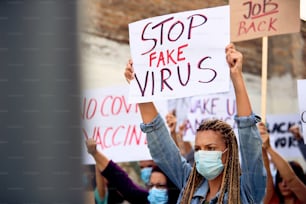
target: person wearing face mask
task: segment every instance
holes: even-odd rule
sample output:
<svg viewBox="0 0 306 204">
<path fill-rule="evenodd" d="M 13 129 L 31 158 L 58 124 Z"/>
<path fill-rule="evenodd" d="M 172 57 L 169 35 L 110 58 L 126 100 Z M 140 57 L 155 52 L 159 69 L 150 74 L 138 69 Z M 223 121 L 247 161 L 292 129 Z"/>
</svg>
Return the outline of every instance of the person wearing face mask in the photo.
<svg viewBox="0 0 306 204">
<path fill-rule="evenodd" d="M 266 184 L 266 172 L 263 164 L 262 155 L 262 141 L 257 128 L 256 124 L 260 119 L 253 114 L 244 82 L 242 71 L 242 65 L 243 57 L 241 53 L 236 50 L 234 44 L 229 44 L 226 48 L 226 59 L 230 70 L 230 74 L 236 96 L 237 114 L 235 118 L 238 127 L 241 162 L 241 167 L 239 161 L 238 143 L 234 131 L 230 125 L 220 120 L 208 120 L 203 122 L 197 130 L 195 140 L 195 163 L 192 167 L 181 155 L 170 135 L 164 120 L 158 112 L 153 102 L 139 103 L 140 112 L 143 122 L 141 126 L 142 131 L 147 134 L 148 146 L 152 157 L 155 162 L 167 175 L 171 180 L 181 191 L 177 203 L 183 204 L 214 203 L 247 204 L 261 203 L 265 194 Z M 133 62 L 130 60 L 127 64 L 124 74 L 128 82 L 134 78 Z"/>
<path fill-rule="evenodd" d="M 306 203 L 306 180 L 302 166 L 298 162 L 294 161 L 287 162 L 277 151 L 271 147 L 270 142 L 268 130 L 262 121 L 258 126 L 263 142 L 262 146 L 264 155 L 265 164 L 267 171 L 268 175 L 267 186 L 267 190 L 264 201 L 264 204 L 302 204 Z M 274 183 L 272 178 L 272 174 L 270 170 L 270 163 L 268 155 L 270 156 L 270 158 L 277 170 Z"/>
<path fill-rule="evenodd" d="M 149 183 L 152 170 L 153 167 L 156 166 L 155 162 L 152 160 L 142 160 L 138 162 L 140 169 L 140 177 L 143 182 L 146 186 L 147 187 Z"/>
<path fill-rule="evenodd" d="M 96 166 L 100 172 L 102 176 L 106 178 L 109 183 L 121 194 L 122 198 L 132 204 L 134 203 L 137 204 L 141 203 L 144 204 L 153 204 L 157 203 L 162 204 L 162 203 L 169 204 L 175 204 L 179 195 L 179 191 L 169 179 L 158 167 L 154 166 L 153 165 L 148 184 L 148 189 L 140 186 L 136 184 L 130 179 L 125 171 L 119 166 L 111 160 L 110 160 L 101 152 L 97 151 L 96 146 L 96 141 L 92 138 L 86 139 L 86 145 L 88 153 L 91 154 L 96 162 Z M 165 186 L 164 190 L 160 189 Z"/>
<path fill-rule="evenodd" d="M 180 192 L 171 181 L 162 171 L 157 165 L 152 168 L 152 172 L 150 177 L 150 181 L 148 186 L 149 190 L 148 200 L 150 204 L 167 204 L 176 203 L 178 197 Z"/>
</svg>

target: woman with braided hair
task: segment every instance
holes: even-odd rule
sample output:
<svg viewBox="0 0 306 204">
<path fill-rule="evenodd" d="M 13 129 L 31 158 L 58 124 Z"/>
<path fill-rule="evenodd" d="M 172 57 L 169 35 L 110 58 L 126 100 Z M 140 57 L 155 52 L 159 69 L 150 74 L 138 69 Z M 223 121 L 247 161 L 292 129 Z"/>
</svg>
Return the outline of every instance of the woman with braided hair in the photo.
<svg viewBox="0 0 306 204">
<path fill-rule="evenodd" d="M 220 120 L 209 120 L 202 123 L 197 130 L 194 149 L 195 151 L 195 162 L 192 167 L 181 155 L 170 135 L 163 119 L 152 102 L 140 103 L 139 106 L 143 122 L 140 129 L 147 134 L 148 145 L 152 157 L 155 162 L 181 191 L 177 203 L 183 204 L 214 203 L 246 204 L 255 203 L 261 203 L 265 194 L 266 180 L 266 174 L 262 159 L 262 141 L 256 125 L 258 118 L 253 114 L 244 81 L 242 71 L 242 65 L 243 57 L 241 53 L 236 50 L 233 44 L 229 44 L 226 48 L 226 59 L 230 69 L 230 74 L 233 84 L 236 96 L 237 112 L 235 118 L 238 128 L 240 149 L 241 167 L 239 161 L 238 144 L 233 129 L 226 123 Z M 134 73 L 132 65 L 132 61 L 129 61 L 124 73 L 127 81 L 134 79 Z"/>
</svg>

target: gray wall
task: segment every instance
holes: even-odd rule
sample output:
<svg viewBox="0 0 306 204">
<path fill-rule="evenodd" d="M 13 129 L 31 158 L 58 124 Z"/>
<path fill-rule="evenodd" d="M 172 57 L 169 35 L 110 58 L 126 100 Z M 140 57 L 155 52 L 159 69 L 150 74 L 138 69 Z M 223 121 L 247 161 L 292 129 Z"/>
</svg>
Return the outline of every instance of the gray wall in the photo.
<svg viewBox="0 0 306 204">
<path fill-rule="evenodd" d="M 63 1 L 15 1 L 1 0 L 0 5 L 0 147 L 0 203 L 82 203 L 81 160 L 80 152 L 79 109 L 79 71 L 77 34 L 76 1 L 67 0 Z"/>
</svg>

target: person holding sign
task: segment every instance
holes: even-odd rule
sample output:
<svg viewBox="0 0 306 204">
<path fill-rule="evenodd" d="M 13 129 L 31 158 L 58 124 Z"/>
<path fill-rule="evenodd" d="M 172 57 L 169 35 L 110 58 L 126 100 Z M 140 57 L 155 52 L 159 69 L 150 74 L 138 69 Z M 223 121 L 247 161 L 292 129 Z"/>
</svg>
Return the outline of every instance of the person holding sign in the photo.
<svg viewBox="0 0 306 204">
<path fill-rule="evenodd" d="M 128 176 L 125 171 L 112 161 L 110 160 L 103 154 L 96 149 L 96 142 L 92 137 L 86 140 L 87 151 L 92 155 L 96 162 L 96 166 L 101 174 L 101 175 L 105 177 L 109 183 L 119 191 L 125 200 L 131 203 L 168 204 L 172 204 L 176 203 L 179 193 L 178 189 L 174 185 L 164 173 L 156 166 L 153 167 L 151 172 L 150 181 L 148 185 L 148 189 L 143 188 L 134 183 Z"/>
<path fill-rule="evenodd" d="M 279 204 L 277 203 L 290 204 L 288 203 L 299 204 L 306 203 L 306 182 L 304 173 L 303 169 L 299 163 L 294 161 L 288 162 L 280 155 L 270 146 L 269 134 L 264 123 L 260 122 L 258 126 L 263 142 L 264 154 L 269 154 L 271 159 L 277 170 L 275 181 L 275 189 L 272 179 L 267 183 L 267 192 L 264 200 L 264 204 Z M 268 176 L 272 178 L 271 174 L 269 166 L 269 161 L 265 162 L 267 170 Z M 265 160 L 268 160 L 268 157 L 265 157 Z"/>
<path fill-rule="evenodd" d="M 196 134 L 194 151 L 195 165 L 191 166 L 185 159 L 181 157 L 179 150 L 170 136 L 165 123 L 163 119 L 157 110 L 153 102 L 138 103 L 143 121 L 141 125 L 141 130 L 147 134 L 148 145 L 152 157 L 155 162 L 181 191 L 179 198 L 177 203 L 183 204 L 214 203 L 248 204 L 253 203 L 261 203 L 265 194 L 266 184 L 266 173 L 262 159 L 262 141 L 256 125 L 259 119 L 253 114 L 244 81 L 242 71 L 243 55 L 236 50 L 234 44 L 229 44 L 226 48 L 226 59 L 230 69 L 230 74 L 234 87 L 237 103 L 237 116 L 235 117 L 238 127 L 240 147 L 240 155 L 242 160 L 240 168 L 239 159 L 238 146 L 235 134 L 231 126 L 220 120 L 208 120 L 203 122 L 199 127 Z M 130 60 L 127 65 L 124 74 L 127 81 L 134 80 L 134 75 L 132 61 Z"/>
</svg>

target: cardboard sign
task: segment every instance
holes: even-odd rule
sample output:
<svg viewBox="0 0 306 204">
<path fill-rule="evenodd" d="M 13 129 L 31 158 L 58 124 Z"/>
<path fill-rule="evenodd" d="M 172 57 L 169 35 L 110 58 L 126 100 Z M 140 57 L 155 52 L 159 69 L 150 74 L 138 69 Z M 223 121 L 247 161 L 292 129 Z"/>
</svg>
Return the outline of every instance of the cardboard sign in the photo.
<svg viewBox="0 0 306 204">
<path fill-rule="evenodd" d="M 229 41 L 229 6 L 222 6 L 213 8 L 181 12 L 160 16 L 139 21 L 129 24 L 129 36 L 131 53 L 135 75 L 135 79 L 130 84 L 129 103 L 153 101 L 155 99 L 171 99 L 203 94 L 229 91 L 229 71 L 225 56 L 225 48 Z"/>
<path fill-rule="evenodd" d="M 304 142 L 306 142 L 306 90 L 306 81 L 305 79 L 303 80 L 297 80 L 298 99 L 299 106 L 300 120 L 302 124 L 302 130 L 303 134 Z"/>
<path fill-rule="evenodd" d="M 230 34 L 232 42 L 247 40 L 262 37 L 289 33 L 300 32 L 300 10 L 299 8 L 300 4 L 299 0 L 234 0 L 230 0 L 230 27 L 231 31 Z"/>
<path fill-rule="evenodd" d="M 83 138 L 83 156 L 85 164 L 92 164 L 96 162 L 88 152 L 85 144 L 86 138 L 94 138 L 97 143 L 97 150 L 100 151 L 110 159 L 116 162 L 136 161 L 150 159 L 152 158 L 147 147 L 146 135 L 140 130 L 140 123 L 142 122 L 138 106 L 135 104 L 129 104 L 127 101 L 128 86 L 112 87 L 100 89 L 84 91 L 81 102 L 82 140 Z M 161 114 L 165 115 L 167 111 L 167 104 L 159 101 L 157 106 Z"/>
</svg>

